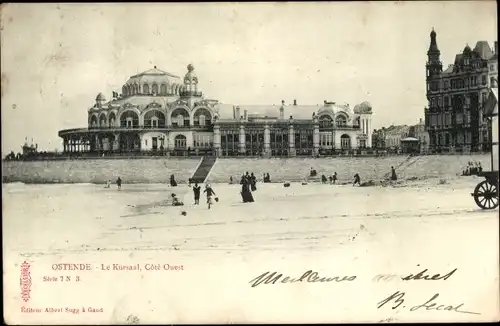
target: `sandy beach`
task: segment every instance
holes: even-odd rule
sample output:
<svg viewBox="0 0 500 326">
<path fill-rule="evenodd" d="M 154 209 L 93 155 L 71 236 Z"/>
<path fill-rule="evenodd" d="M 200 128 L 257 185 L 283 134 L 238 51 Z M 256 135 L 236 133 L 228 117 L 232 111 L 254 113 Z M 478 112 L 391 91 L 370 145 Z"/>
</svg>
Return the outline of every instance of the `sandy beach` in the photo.
<svg viewBox="0 0 500 326">
<path fill-rule="evenodd" d="M 220 201 L 208 210 L 202 197 L 201 206 L 193 206 L 192 190 L 187 185 L 171 188 L 163 184 L 125 184 L 121 191 L 92 184 L 28 185 L 17 183 L 3 184 L 4 292 L 6 322 L 39 323 L 117 323 L 150 322 L 183 323 L 210 322 L 295 322 L 304 321 L 327 322 L 384 320 L 411 321 L 488 321 L 495 317 L 498 305 L 498 209 L 485 212 L 476 206 L 470 193 L 481 179 L 476 177 L 451 177 L 443 181 L 439 178 L 402 182 L 388 187 L 353 187 L 349 185 L 293 184 L 288 189 L 279 184 L 258 184 L 254 203 L 241 203 L 239 185 L 213 184 Z M 418 284 L 393 280 L 393 292 L 405 291 L 409 302 L 413 292 L 415 304 L 425 302 L 437 291 L 446 304 L 461 303 L 476 314 L 394 311 L 388 306 L 377 310 L 376 303 L 392 293 L 386 284 L 373 283 L 377 274 L 407 274 L 420 272 L 424 267 L 442 275 L 457 268 L 451 279 L 439 283 L 422 281 Z M 28 313 L 20 311 L 19 268 L 23 260 L 31 264 L 32 290 L 28 307 L 56 307 L 75 306 L 81 310 L 83 300 L 90 307 L 103 308 L 101 313 Z M 357 276 L 354 282 L 327 283 L 267 284 L 251 287 L 250 281 L 268 270 L 299 277 L 309 269 L 325 276 Z M 52 269 L 59 263 L 91 264 L 91 271 L 61 271 Z M 173 190 L 186 205 L 182 207 L 169 206 L 168 199 Z M 72 276 L 72 282 L 45 282 L 43 277 L 59 277 L 64 275 Z M 113 271 L 113 264 L 139 266 L 139 271 Z M 364 308 L 362 318 L 352 319 L 356 305 Z M 325 296 L 325 287 L 331 288 L 332 297 Z M 159 270 L 149 270 L 149 264 L 159 266 Z M 179 268 L 165 271 L 165 264 Z M 112 266 L 110 271 L 103 270 L 103 264 Z M 303 309 L 286 309 L 301 305 Z"/>
</svg>

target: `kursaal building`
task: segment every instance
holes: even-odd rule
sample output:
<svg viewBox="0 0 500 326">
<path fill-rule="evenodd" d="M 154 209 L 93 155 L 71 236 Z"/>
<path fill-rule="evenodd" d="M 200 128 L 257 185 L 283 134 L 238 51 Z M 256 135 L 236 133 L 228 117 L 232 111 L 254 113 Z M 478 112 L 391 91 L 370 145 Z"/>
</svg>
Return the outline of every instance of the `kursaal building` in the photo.
<svg viewBox="0 0 500 326">
<path fill-rule="evenodd" d="M 199 81 L 192 64 L 183 78 L 156 68 L 131 76 L 123 86 L 121 94 L 114 92 L 112 100 L 108 101 L 102 93 L 98 94 L 92 107 L 88 109 L 88 128 L 60 130 L 59 136 L 63 138 L 65 152 L 76 152 L 89 155 L 110 155 L 114 153 L 173 155 L 198 154 L 224 156 L 244 155 L 251 156 L 284 156 L 330 154 L 335 152 L 354 153 L 361 149 L 371 147 L 372 123 L 372 107 L 367 101 L 351 108 L 348 104 L 341 105 L 326 101 L 320 105 L 298 105 L 296 101 L 287 105 L 282 101 L 281 105 L 228 105 L 204 97 L 199 87 Z"/>
</svg>

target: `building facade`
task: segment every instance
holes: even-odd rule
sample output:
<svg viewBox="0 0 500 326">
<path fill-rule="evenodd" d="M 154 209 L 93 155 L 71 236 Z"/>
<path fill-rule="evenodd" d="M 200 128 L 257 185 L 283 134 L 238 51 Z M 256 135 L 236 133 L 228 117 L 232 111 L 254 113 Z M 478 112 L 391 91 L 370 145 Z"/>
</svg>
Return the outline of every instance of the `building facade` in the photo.
<svg viewBox="0 0 500 326">
<path fill-rule="evenodd" d="M 418 141 L 419 147 L 419 151 L 421 154 L 425 154 L 429 152 L 430 137 L 428 132 L 426 129 L 423 119 L 420 119 L 418 124 L 415 125 L 410 128 L 409 136 L 412 137 L 416 138 Z"/>
<path fill-rule="evenodd" d="M 429 135 L 425 127 L 423 119 L 420 119 L 418 124 L 409 126 L 405 125 L 393 125 L 374 130 L 372 138 L 373 140 L 373 146 L 378 149 L 388 150 L 391 152 L 400 152 L 403 148 L 404 142 L 411 142 L 416 153 L 425 154 L 428 152 L 429 140 Z"/>
<path fill-rule="evenodd" d="M 490 87 L 498 74 L 498 62 L 497 58 L 498 42 L 494 41 L 494 53 L 486 41 L 479 41 L 472 50 L 467 44 L 462 53 L 456 55 L 454 63 L 449 65 L 444 72 L 436 37 L 436 33 L 433 29 L 430 35 L 430 46 L 427 53 L 428 59 L 426 66 L 426 78 L 428 107 L 425 108 L 425 124 L 430 138 L 429 151 L 434 152 L 464 152 L 489 150 L 491 139 L 491 126 L 489 126 L 488 120 L 483 117 L 484 107 Z"/>
<path fill-rule="evenodd" d="M 133 154 L 147 153 L 154 155 L 202 155 L 211 154 L 221 156 L 245 155 L 250 156 L 284 156 L 330 154 L 350 151 L 371 147 L 372 121 L 372 106 L 366 101 L 351 109 L 348 104 L 339 105 L 333 102 L 324 101 L 322 105 L 298 105 L 296 100 L 287 106 L 283 100 L 281 105 L 227 105 L 215 100 L 205 98 L 200 89 L 194 67 L 189 64 L 184 79 L 156 68 L 131 76 L 123 86 L 121 94 L 113 92 L 112 100 L 108 101 L 102 93 L 98 94 L 92 107 L 88 109 L 88 127 L 62 130 L 58 134 L 63 140 L 64 152 L 92 155 Z"/>
</svg>

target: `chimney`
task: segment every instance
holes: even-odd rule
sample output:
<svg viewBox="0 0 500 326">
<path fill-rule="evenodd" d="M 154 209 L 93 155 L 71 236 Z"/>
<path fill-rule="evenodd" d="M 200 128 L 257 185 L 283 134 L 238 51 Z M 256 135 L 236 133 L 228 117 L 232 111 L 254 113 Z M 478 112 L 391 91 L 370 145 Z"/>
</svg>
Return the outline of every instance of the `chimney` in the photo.
<svg viewBox="0 0 500 326">
<path fill-rule="evenodd" d="M 283 99 L 281 102 L 283 106 L 285 105 L 285 101 Z"/>
<path fill-rule="evenodd" d="M 247 111 L 245 108 L 244 113 L 244 121 L 247 121 Z"/>
<path fill-rule="evenodd" d="M 422 118 L 420 118 L 419 121 L 420 124 L 422 124 Z"/>
<path fill-rule="evenodd" d="M 295 98 L 293 101 L 293 105 L 296 106 L 297 105 L 297 101 Z"/>
<path fill-rule="evenodd" d="M 236 108 L 236 120 L 238 120 L 238 122 L 241 118 L 240 109 L 238 105 Z"/>
</svg>

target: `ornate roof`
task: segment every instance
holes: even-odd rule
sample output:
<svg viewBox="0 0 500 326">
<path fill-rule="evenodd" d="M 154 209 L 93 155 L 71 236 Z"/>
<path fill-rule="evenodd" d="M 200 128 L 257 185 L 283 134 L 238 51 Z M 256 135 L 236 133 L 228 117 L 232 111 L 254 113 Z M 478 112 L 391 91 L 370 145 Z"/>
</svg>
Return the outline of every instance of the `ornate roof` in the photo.
<svg viewBox="0 0 500 326">
<path fill-rule="evenodd" d="M 186 74 L 184 78 L 185 81 L 190 81 L 197 82 L 198 80 L 196 73 L 194 71 L 194 66 L 191 64 L 190 63 L 187 67 L 188 72 Z"/>
<path fill-rule="evenodd" d="M 181 83 L 180 77 L 170 73 L 164 71 L 159 69 L 155 65 L 154 68 L 140 73 L 132 76 L 127 80 L 126 84 L 136 84 L 134 83 L 141 84 L 146 82 L 149 83 L 155 83 L 160 84 L 165 83 L 169 84 L 176 83 Z"/>
<path fill-rule="evenodd" d="M 367 114 L 372 113 L 372 107 L 370 103 L 366 101 L 363 102 L 359 104 L 354 107 L 354 113 L 359 114 Z"/>
</svg>

